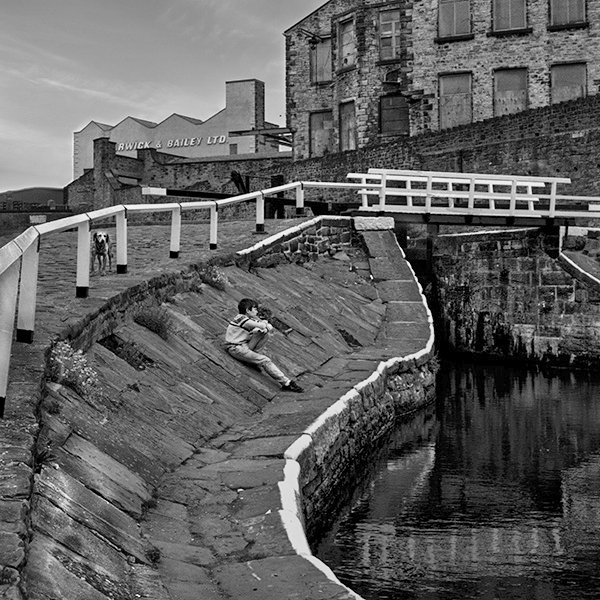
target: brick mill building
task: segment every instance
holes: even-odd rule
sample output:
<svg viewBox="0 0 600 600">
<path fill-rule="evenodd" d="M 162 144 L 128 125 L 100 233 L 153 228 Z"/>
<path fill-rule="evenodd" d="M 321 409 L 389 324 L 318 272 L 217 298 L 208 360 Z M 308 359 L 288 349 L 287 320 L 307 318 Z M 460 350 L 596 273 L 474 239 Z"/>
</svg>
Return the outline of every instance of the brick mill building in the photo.
<svg viewBox="0 0 600 600">
<path fill-rule="evenodd" d="M 412 0 L 383 2 L 379 0 L 330 0 L 285 32 L 286 46 L 287 125 L 294 134 L 294 156 L 296 160 L 359 148 L 403 136 L 412 136 L 551 105 L 597 93 L 600 83 L 600 2 L 592 0 Z"/>
</svg>

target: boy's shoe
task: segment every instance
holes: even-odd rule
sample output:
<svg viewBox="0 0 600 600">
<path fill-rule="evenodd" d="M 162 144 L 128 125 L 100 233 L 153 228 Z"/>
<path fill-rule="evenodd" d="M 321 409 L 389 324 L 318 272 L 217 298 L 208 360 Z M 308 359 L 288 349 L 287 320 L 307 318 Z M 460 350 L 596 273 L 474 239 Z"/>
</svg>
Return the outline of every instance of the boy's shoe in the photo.
<svg viewBox="0 0 600 600">
<path fill-rule="evenodd" d="M 289 391 L 299 393 L 301 393 L 305 390 L 294 381 L 292 380 L 287 384 L 283 386 L 282 387 L 283 391 Z"/>
</svg>

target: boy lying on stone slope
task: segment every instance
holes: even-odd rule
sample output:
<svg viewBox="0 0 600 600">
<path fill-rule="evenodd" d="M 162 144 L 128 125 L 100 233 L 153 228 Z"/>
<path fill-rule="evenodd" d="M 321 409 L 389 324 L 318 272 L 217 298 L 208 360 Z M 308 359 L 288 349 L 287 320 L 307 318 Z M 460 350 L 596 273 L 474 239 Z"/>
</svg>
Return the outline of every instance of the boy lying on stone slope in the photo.
<svg viewBox="0 0 600 600">
<path fill-rule="evenodd" d="M 258 352 L 266 343 L 273 328 L 269 322 L 258 317 L 258 303 L 251 298 L 243 298 L 238 304 L 238 315 L 230 321 L 226 331 L 225 338 L 226 349 L 231 356 L 240 361 L 261 370 L 261 368 L 272 378 L 281 385 L 282 390 L 300 393 L 304 391 L 302 387 L 285 375 L 274 363 L 269 357 Z"/>
</svg>

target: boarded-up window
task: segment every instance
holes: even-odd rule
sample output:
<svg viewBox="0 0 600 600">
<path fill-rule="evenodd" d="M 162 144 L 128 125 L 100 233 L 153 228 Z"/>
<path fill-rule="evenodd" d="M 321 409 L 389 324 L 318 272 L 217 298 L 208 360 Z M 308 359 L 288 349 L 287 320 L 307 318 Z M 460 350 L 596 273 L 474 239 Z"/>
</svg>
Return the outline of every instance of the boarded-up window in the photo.
<svg viewBox="0 0 600 600">
<path fill-rule="evenodd" d="M 340 68 L 349 67 L 354 65 L 356 56 L 356 46 L 354 20 L 350 19 L 340 23 L 339 28 L 339 62 Z"/>
<path fill-rule="evenodd" d="M 380 44 L 380 59 L 385 60 L 394 59 L 400 57 L 400 10 L 389 10 L 380 12 L 380 28 L 379 32 Z"/>
<path fill-rule="evenodd" d="M 576 64 L 555 65 L 551 69 L 551 89 L 552 103 L 557 103 L 571 100 L 586 96 L 586 65 L 582 63 Z"/>
<path fill-rule="evenodd" d="M 585 0 L 551 0 L 551 25 L 563 25 L 573 23 L 578 23 L 585 22 Z"/>
<path fill-rule="evenodd" d="M 356 149 L 356 129 L 355 106 L 354 102 L 348 102 L 340 105 L 340 151 L 351 150 Z"/>
<path fill-rule="evenodd" d="M 388 134 L 409 134 L 409 114 L 407 101 L 404 97 L 397 95 L 392 96 L 385 96 L 380 99 L 380 111 L 381 133 Z"/>
<path fill-rule="evenodd" d="M 508 69 L 496 71 L 494 77 L 494 115 L 499 116 L 516 113 L 527 109 L 527 69 Z"/>
<path fill-rule="evenodd" d="M 440 128 L 443 129 L 460 125 L 471 123 L 472 119 L 471 80 L 471 74 L 465 73 L 440 76 L 439 83 L 440 92 L 439 95 Z"/>
<path fill-rule="evenodd" d="M 471 33 L 470 5 L 470 0 L 439 0 L 439 37 L 448 37 Z"/>
<path fill-rule="evenodd" d="M 526 0 L 494 0 L 493 5 L 493 30 L 500 31 L 525 28 L 527 23 L 526 14 Z"/>
<path fill-rule="evenodd" d="M 333 151 L 333 115 L 332 111 L 323 111 L 321 112 L 311 113 L 309 126 L 310 132 L 310 156 L 321 156 Z"/>
<path fill-rule="evenodd" d="M 311 46 L 310 55 L 310 64 L 311 82 L 315 83 L 331 81 L 332 77 L 331 46 L 331 38 L 324 38 Z"/>
</svg>

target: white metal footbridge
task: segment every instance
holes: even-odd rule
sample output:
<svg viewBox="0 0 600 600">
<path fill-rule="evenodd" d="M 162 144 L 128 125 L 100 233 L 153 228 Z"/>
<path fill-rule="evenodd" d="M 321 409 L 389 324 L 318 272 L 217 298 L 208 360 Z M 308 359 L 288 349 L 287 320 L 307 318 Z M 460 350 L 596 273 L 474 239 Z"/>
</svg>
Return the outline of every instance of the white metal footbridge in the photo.
<svg viewBox="0 0 600 600">
<path fill-rule="evenodd" d="M 142 194 L 151 197 L 188 197 L 190 201 L 123 205 L 114 206 L 30 227 L 0 249 L 0 419 L 4 413 L 13 337 L 18 342 L 32 343 L 35 323 L 38 271 L 41 237 L 77 228 L 78 235 L 76 279 L 73 293 L 80 298 L 87 298 L 89 291 L 91 252 L 91 225 L 111 220 L 115 223 L 116 272 L 125 275 L 128 261 L 127 222 L 128 214 L 166 212 L 171 214 L 170 257 L 178 258 L 182 243 L 181 236 L 182 211 L 208 211 L 210 216 L 209 245 L 211 249 L 217 249 L 219 210 L 225 205 L 254 202 L 256 209 L 255 231 L 264 233 L 265 211 L 265 198 L 292 191 L 297 214 L 304 214 L 306 192 L 312 189 L 345 191 L 359 199 L 351 214 L 391 215 L 400 220 L 433 223 L 495 224 L 540 226 L 549 224 L 564 225 L 600 217 L 600 198 L 560 195 L 557 188 L 571 183 L 569 178 L 511 176 L 385 169 L 373 168 L 364 173 L 349 173 L 345 182 L 316 182 L 300 181 L 220 200 L 193 200 L 202 193 L 149 187 L 142 189 Z"/>
</svg>

